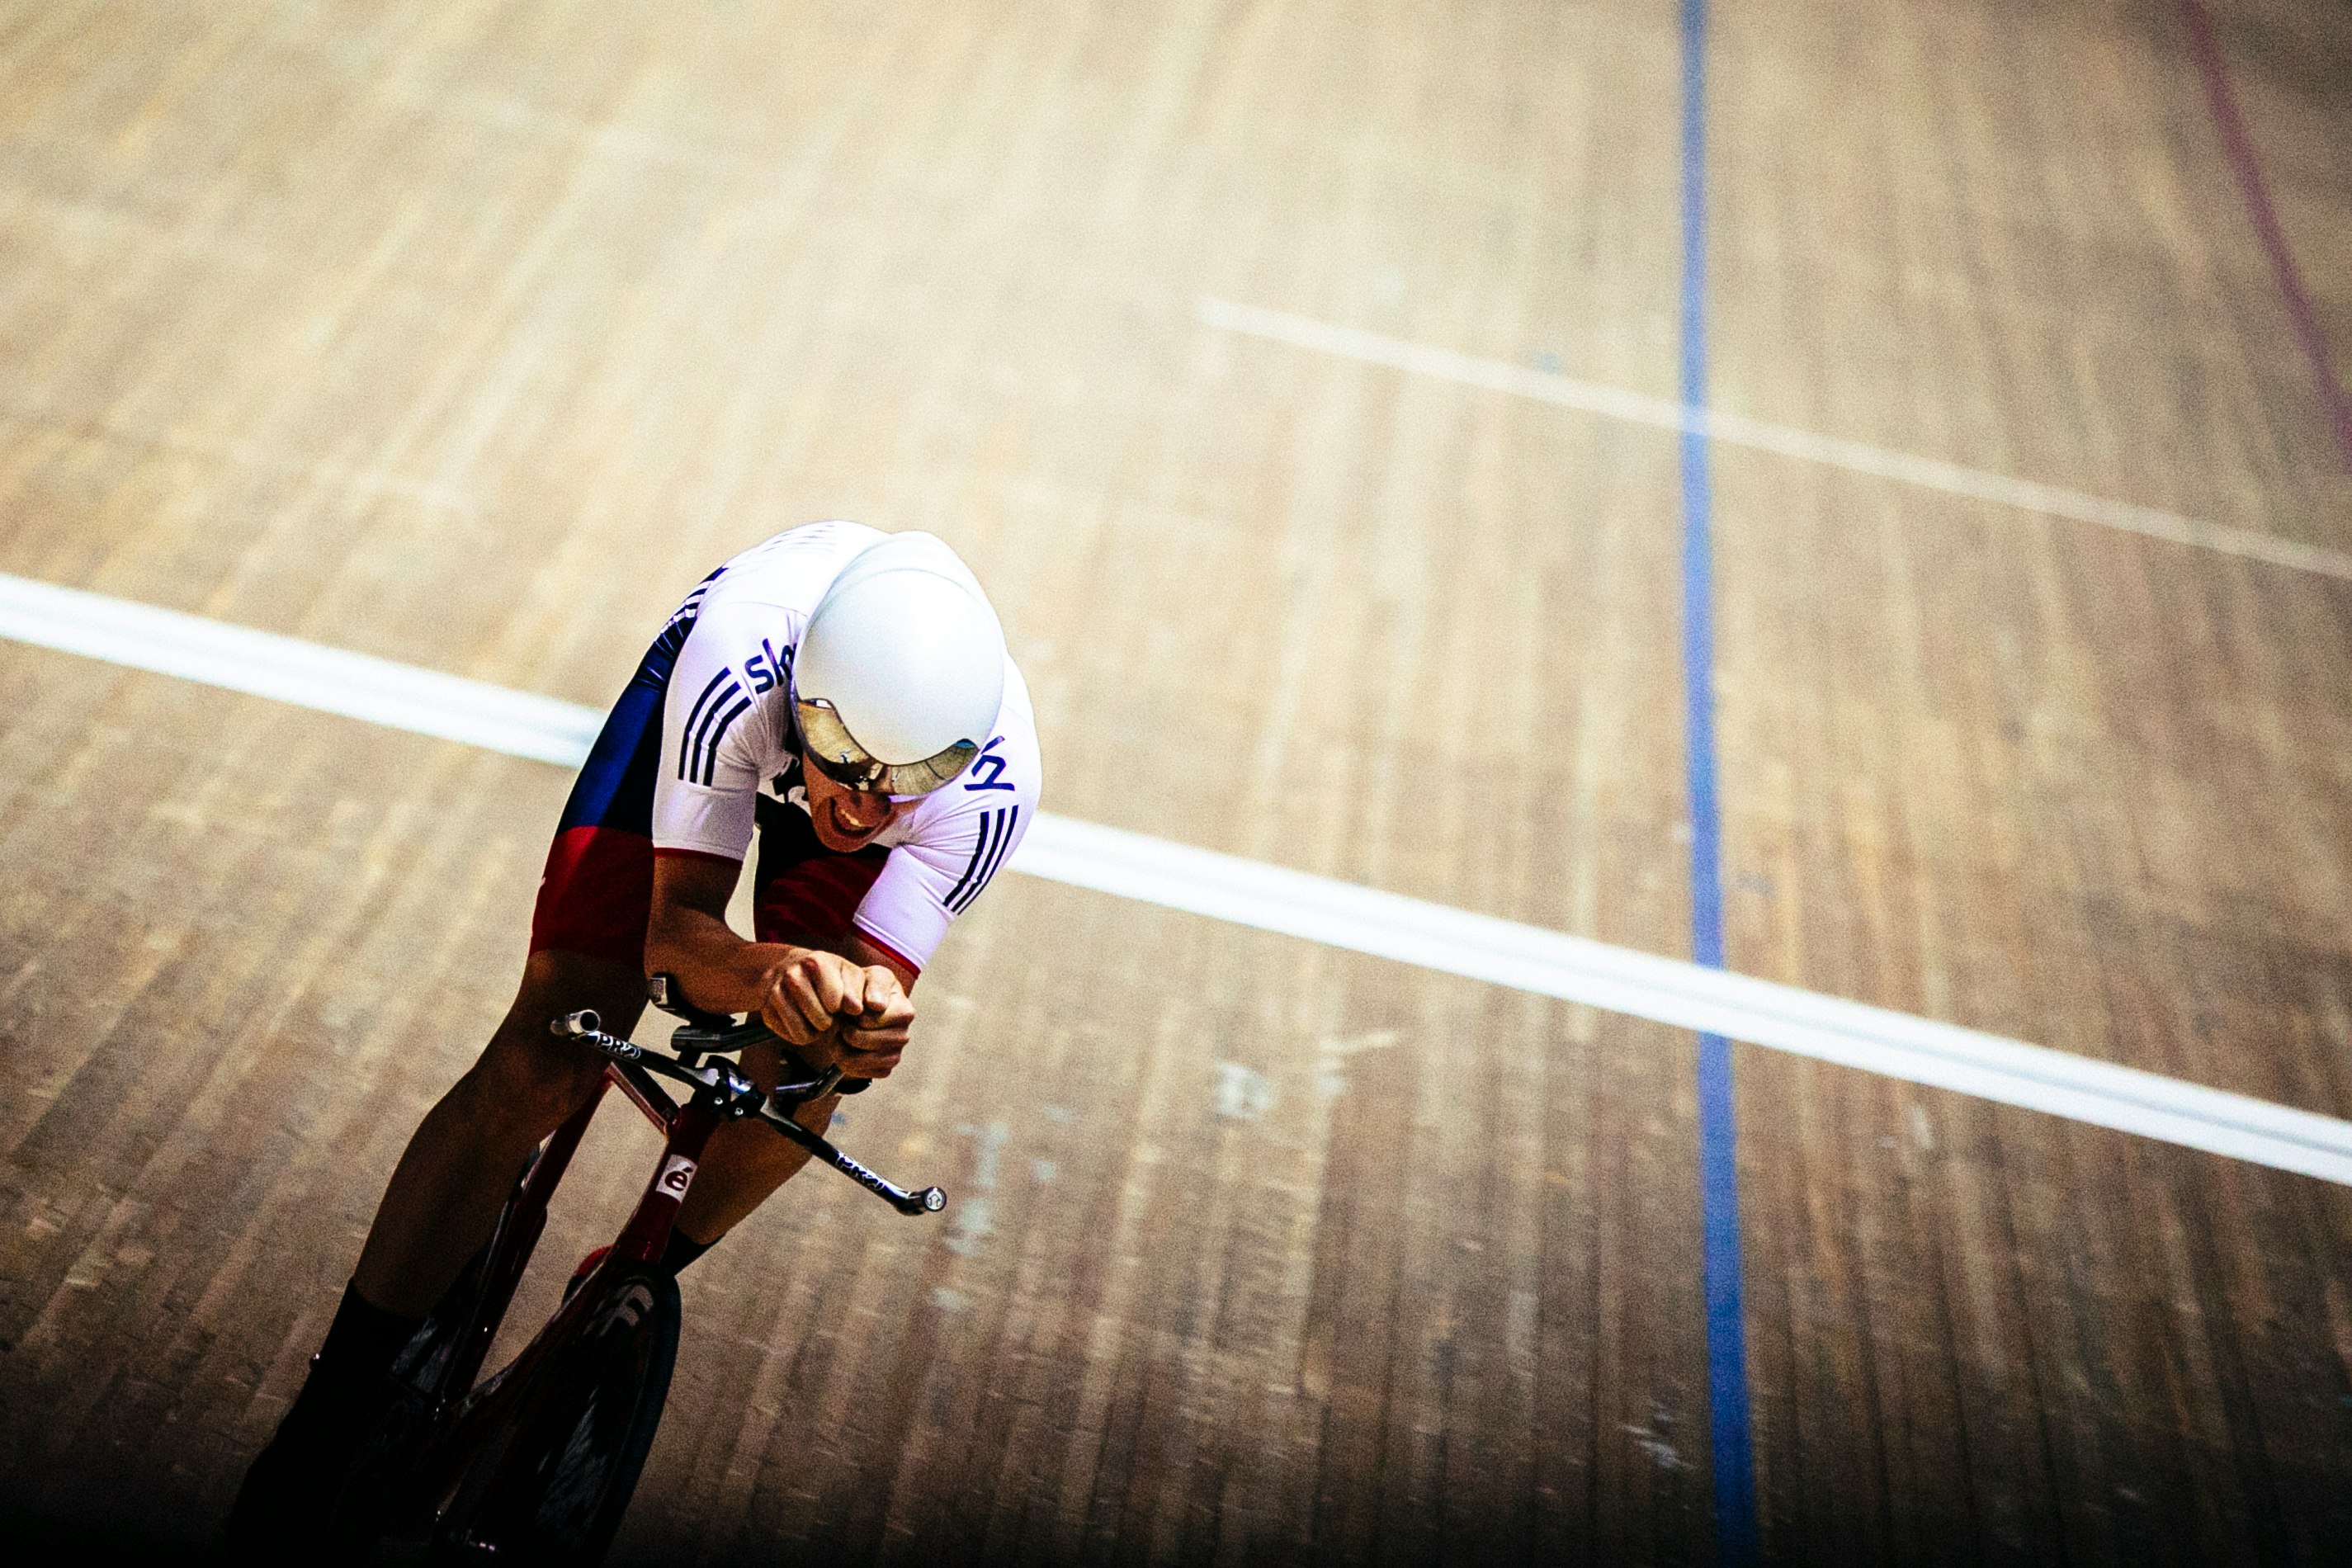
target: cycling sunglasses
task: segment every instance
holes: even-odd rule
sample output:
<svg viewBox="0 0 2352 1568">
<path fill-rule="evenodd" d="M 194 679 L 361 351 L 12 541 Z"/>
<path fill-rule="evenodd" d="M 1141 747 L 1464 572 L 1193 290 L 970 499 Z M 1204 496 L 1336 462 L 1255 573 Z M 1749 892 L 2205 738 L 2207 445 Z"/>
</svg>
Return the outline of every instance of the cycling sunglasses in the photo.
<svg viewBox="0 0 2352 1568">
<path fill-rule="evenodd" d="M 911 798 L 922 796 L 954 780 L 968 765 L 980 748 L 971 741 L 959 741 L 926 760 L 894 765 L 874 758 L 856 742 L 830 702 L 794 697 L 794 711 L 801 737 L 803 760 L 839 785 L 856 791 Z"/>
</svg>

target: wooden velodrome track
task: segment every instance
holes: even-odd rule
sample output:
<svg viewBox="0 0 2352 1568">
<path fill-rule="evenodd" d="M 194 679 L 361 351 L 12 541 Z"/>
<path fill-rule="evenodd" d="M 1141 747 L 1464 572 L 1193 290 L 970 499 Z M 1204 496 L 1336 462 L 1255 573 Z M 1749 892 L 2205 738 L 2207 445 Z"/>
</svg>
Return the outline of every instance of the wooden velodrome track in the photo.
<svg viewBox="0 0 2352 1568">
<path fill-rule="evenodd" d="M 1682 334 L 1679 24 L 1672 3 L 848 5 L 26 3 L 0 6 L 0 570 L 602 706 L 687 584 L 772 529 L 835 514 L 947 535 L 989 584 L 1038 700 L 1053 812 L 1665 954 L 1692 949 L 1676 439 L 1661 429 L 1219 328 L 1199 302 L 1217 299 L 1672 400 Z M 2303 563 L 2174 542 L 1721 441 L 1712 456 L 1725 914 L 1730 968 L 2328 1114 L 2352 1117 L 2352 481 L 2173 5 L 1718 0 L 1706 54 L 1709 394 L 1719 411 L 2238 529 Z M 632 1562 L 1706 1562 L 1717 1550 L 1692 1037 L 1659 1025 L 1044 881 L 1002 878 L 926 975 L 909 1068 L 849 1112 L 844 1143 L 956 1194 L 945 1222 L 908 1223 L 822 1174 L 800 1181 L 690 1272 L 677 1389 L 619 1554 Z M 14 642 L 0 671 L 0 1521 L 16 1538 L 194 1549 L 298 1385 L 394 1157 L 506 1004 L 564 770 Z M 2352 1562 L 2352 1188 L 1743 1045 L 1735 1051 L 1749 1410 L 1762 1552 L 1786 1562 Z M 2221 56 L 2323 331 L 2352 361 L 2352 32 L 2339 5 L 2216 0 Z M 525 1303 L 542 1302 L 642 1178 L 649 1135 L 613 1113 L 567 1190 Z"/>
</svg>

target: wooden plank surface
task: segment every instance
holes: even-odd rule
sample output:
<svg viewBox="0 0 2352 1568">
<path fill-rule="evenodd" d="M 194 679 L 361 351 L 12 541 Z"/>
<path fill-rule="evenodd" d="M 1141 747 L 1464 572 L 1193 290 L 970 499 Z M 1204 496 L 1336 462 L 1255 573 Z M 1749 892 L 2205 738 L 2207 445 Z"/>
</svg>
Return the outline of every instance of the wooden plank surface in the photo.
<svg viewBox="0 0 2352 1568">
<path fill-rule="evenodd" d="M 1736 966 L 2338 1115 L 2352 1107 L 2346 900 L 2351 598 L 2340 584 L 1726 452 L 1719 458 L 1726 761 L 1727 867 Z M 2344 1333 L 2352 1213 L 2343 1192 L 1749 1052 L 1740 1058 L 1760 1465 L 1768 1540 L 1795 1558 L 2324 1562 L 2352 1540 L 2341 1477 L 2352 1447 Z M 2169 8 L 2071 8 L 2020 31 L 2015 12 L 1828 4 L 1724 12 L 1716 125 L 1720 198 L 1718 400 L 1741 413 L 2341 547 L 2352 500 Z M 2271 162 L 2319 289 L 2340 289 L 2342 182 L 2290 141 Z M 2266 58 L 2241 59 L 2249 102 L 2294 106 Z M 2267 128 L 2315 130 L 2308 100 Z M 2352 41 L 2319 36 L 2343 81 Z"/>
<path fill-rule="evenodd" d="M 677 595 L 719 559 L 781 526 L 833 514 L 946 534 L 988 583 L 1037 699 L 1054 811 L 1655 951 L 1687 950 L 1675 450 L 1666 435 L 1204 328 L 1207 294 L 1671 396 L 1677 327 L 1677 17 L 1668 4 L 831 5 L 90 4 L 0 6 L 0 568 L 601 705 Z M 848 1112 L 846 1144 L 956 1194 L 943 1222 L 904 1223 L 839 1183 L 803 1178 L 684 1278 L 688 1329 L 668 1417 L 617 1555 L 629 1562 L 1701 1562 L 1713 1552 L 1690 1041 L 1671 1030 L 1062 888 L 1007 878 L 958 927 L 925 980 L 909 1068 Z M 299 1381 L 399 1149 L 506 1004 L 561 772 L 9 644 L 0 660 L 0 1474 L 12 1528 L 142 1541 L 166 1557 L 203 1541 Z M 1738 451 L 1716 454 L 1727 922 L 1735 968 L 2336 1114 L 2352 1113 L 2352 591 L 2344 584 Z M 2352 1192 L 1742 1047 L 1738 1057 L 1748 1331 L 1766 1555 L 1777 1561 L 2336 1561 L 2352 1552 Z M 1717 10 L 1712 65 L 1714 399 L 1734 412 L 2347 550 L 2352 504 L 2168 8 L 1779 1 Z M 2221 7 L 2224 47 L 2340 358 L 2352 358 L 2352 196 L 2342 159 L 2352 46 L 2339 23 L 2280 0 Z M 566 1187 L 520 1310 L 544 1304 L 643 1180 L 650 1136 L 612 1116 Z"/>
</svg>

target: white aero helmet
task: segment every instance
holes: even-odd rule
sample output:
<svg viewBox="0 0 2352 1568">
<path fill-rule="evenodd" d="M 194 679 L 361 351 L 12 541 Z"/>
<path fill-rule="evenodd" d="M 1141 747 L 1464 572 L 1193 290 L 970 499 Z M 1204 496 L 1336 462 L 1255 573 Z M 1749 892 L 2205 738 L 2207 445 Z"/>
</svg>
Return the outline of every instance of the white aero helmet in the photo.
<svg viewBox="0 0 2352 1568">
<path fill-rule="evenodd" d="M 1002 703 L 1005 654 L 1001 625 L 976 579 L 948 544 L 929 533 L 912 531 L 887 535 L 850 559 L 820 599 L 802 636 L 793 664 L 794 710 L 804 761 L 847 787 L 901 795 L 923 795 L 954 779 L 989 739 Z"/>
</svg>

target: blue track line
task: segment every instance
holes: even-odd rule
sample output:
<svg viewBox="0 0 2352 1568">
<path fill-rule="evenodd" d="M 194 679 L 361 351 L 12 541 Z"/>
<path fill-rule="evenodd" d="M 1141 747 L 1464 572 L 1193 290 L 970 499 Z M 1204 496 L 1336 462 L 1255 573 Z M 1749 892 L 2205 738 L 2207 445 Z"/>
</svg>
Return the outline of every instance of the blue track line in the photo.
<svg viewBox="0 0 2352 1568">
<path fill-rule="evenodd" d="M 1709 446 L 1698 416 L 1706 405 L 1705 107 L 1706 0 L 1682 0 L 1681 216 L 1683 233 L 1679 392 L 1686 417 L 1679 442 L 1684 505 L 1683 605 L 1686 763 L 1692 835 L 1692 947 L 1696 963 L 1720 969 L 1724 963 L 1720 839 L 1712 673 L 1714 651 Z M 1727 1564 L 1752 1564 L 1759 1550 L 1745 1343 L 1733 1088 L 1729 1043 L 1721 1036 L 1701 1036 L 1697 1066 L 1704 1284 L 1707 1318 L 1708 1377 L 1717 1562 Z"/>
</svg>

